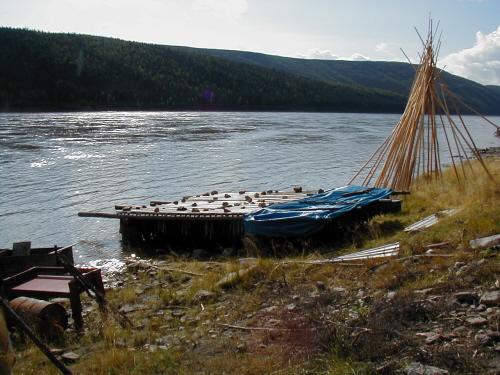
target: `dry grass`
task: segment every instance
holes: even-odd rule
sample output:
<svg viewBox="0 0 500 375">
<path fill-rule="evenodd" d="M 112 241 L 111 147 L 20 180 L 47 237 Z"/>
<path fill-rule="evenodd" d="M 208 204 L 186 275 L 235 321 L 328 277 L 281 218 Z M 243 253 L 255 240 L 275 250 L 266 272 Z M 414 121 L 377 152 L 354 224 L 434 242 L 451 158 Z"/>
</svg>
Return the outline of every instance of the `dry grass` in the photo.
<svg viewBox="0 0 500 375">
<path fill-rule="evenodd" d="M 249 267 L 237 259 L 222 259 L 210 262 L 189 261 L 178 257 L 165 257 L 166 268 L 133 268 L 124 286 L 107 292 L 109 300 L 118 307 L 130 305 L 138 308 L 129 314 L 137 328 L 124 331 L 110 319 L 106 320 L 94 309 L 85 318 L 87 329 L 83 335 L 69 332 L 57 346 L 80 353 L 81 359 L 70 367 L 75 374 L 218 374 L 227 373 L 250 374 L 312 374 L 378 373 L 371 361 L 378 362 L 412 352 L 414 358 L 449 369 L 458 374 L 479 372 L 476 364 L 462 361 L 463 353 L 449 348 L 431 356 L 422 351 L 409 328 L 424 325 L 447 310 L 446 304 L 416 303 L 415 292 L 431 288 L 445 292 L 461 288 L 492 287 L 500 276 L 500 256 L 493 251 L 470 252 L 468 240 L 496 234 L 500 225 L 500 188 L 482 175 L 465 185 L 448 175 L 442 183 L 420 184 L 418 190 L 405 197 L 402 212 L 374 217 L 359 229 L 357 240 L 340 248 L 309 248 L 306 242 L 295 248 L 290 244 L 285 245 L 290 251 L 286 257 L 279 253 L 282 244 L 270 246 L 272 256 L 263 257 L 258 244 L 248 238 L 245 246 L 248 255 L 260 256 L 249 273 L 243 273 L 223 288 L 216 285 L 223 277 Z M 399 259 L 363 261 L 359 265 L 307 264 L 312 259 L 330 257 L 396 242 L 402 243 Z M 21 374 L 58 374 L 57 370 L 34 345 L 14 334 L 18 362 L 14 372 Z M 401 231 L 404 227 L 438 211 L 452 208 L 462 208 L 460 212 L 441 221 L 429 230 L 410 235 Z M 433 250 L 435 257 L 424 257 L 428 245 L 445 241 L 451 244 Z M 456 262 L 470 262 L 462 276 L 451 272 Z M 201 290 L 214 292 L 213 298 L 201 302 L 194 297 Z M 489 170 L 500 180 L 500 168 L 497 162 L 488 161 Z M 383 365 L 387 374 L 400 369 L 395 361 Z M 389 303 L 382 298 L 392 290 L 399 296 Z M 231 325 L 248 329 L 228 328 L 219 324 Z M 93 305 L 86 297 L 85 306 Z M 361 296 L 369 290 L 367 300 Z M 250 328 L 270 328 L 257 331 Z"/>
</svg>

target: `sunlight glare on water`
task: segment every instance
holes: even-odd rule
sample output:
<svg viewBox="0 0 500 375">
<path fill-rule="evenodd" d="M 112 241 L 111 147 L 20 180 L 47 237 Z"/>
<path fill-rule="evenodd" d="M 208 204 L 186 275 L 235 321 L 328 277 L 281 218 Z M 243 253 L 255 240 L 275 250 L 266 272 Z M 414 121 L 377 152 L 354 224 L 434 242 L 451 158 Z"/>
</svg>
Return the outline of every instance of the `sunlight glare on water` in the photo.
<svg viewBox="0 0 500 375">
<path fill-rule="evenodd" d="M 93 260 L 123 257 L 118 220 L 77 217 L 79 211 L 113 212 L 115 204 L 144 205 L 153 200 L 176 200 L 186 195 L 201 194 L 215 189 L 221 192 L 274 190 L 290 190 L 297 185 L 309 190 L 326 189 L 345 185 L 395 127 L 401 115 L 323 113 L 119 112 L 91 112 L 87 113 L 0 113 L 0 172 L 2 176 L 0 191 L 0 248 L 11 247 L 13 242 L 31 241 L 33 247 L 64 246 L 77 242 L 75 257 L 78 264 L 87 264 Z M 465 117 L 478 148 L 499 146 L 499 139 L 492 136 L 492 127 L 475 117 Z M 500 118 L 492 118 L 493 122 L 499 123 Z"/>
</svg>

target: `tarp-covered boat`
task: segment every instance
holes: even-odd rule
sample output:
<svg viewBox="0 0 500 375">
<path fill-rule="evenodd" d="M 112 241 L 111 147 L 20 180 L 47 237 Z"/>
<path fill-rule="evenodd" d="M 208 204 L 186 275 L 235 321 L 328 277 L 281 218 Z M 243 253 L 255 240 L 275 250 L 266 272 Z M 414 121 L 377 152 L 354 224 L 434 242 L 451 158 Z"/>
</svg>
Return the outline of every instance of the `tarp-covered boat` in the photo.
<svg viewBox="0 0 500 375">
<path fill-rule="evenodd" d="M 393 191 L 385 188 L 371 188 L 350 185 L 312 195 L 295 201 L 272 205 L 255 212 L 245 215 L 244 220 L 245 232 L 262 236 L 273 237 L 307 236 L 318 232 L 335 219 L 354 210 L 389 198 Z"/>
</svg>

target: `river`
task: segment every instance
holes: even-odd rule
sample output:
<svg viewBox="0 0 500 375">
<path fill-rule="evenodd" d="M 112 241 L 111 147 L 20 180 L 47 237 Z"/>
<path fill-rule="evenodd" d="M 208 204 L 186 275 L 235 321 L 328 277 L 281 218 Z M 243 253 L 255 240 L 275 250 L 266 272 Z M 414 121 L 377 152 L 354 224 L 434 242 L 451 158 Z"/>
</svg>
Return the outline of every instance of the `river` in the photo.
<svg viewBox="0 0 500 375">
<path fill-rule="evenodd" d="M 129 250 L 122 249 L 118 219 L 81 218 L 76 214 L 81 211 L 113 212 L 115 204 L 143 205 L 152 200 L 176 200 L 186 195 L 201 194 L 215 189 L 221 192 L 233 192 L 241 190 L 288 190 L 298 185 L 306 189 L 326 189 L 345 185 L 390 133 L 401 115 L 326 113 L 142 112 L 73 112 L 69 113 L 0 113 L 0 248 L 10 248 L 13 242 L 31 241 L 33 247 L 64 246 L 77 242 L 75 257 L 78 264 L 85 264 L 96 259 L 122 258 Z M 493 137 L 494 128 L 477 116 L 463 116 L 478 148 L 500 146 L 500 139 Z M 500 116 L 489 119 L 499 125 Z"/>
</svg>

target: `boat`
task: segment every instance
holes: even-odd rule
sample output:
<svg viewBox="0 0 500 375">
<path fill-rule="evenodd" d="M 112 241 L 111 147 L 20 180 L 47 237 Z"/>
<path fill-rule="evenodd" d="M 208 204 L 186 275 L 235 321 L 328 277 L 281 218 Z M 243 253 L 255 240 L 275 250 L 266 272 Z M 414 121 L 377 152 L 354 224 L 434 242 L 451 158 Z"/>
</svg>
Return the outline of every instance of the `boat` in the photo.
<svg viewBox="0 0 500 375">
<path fill-rule="evenodd" d="M 358 222 L 381 213 L 396 212 L 401 209 L 401 199 L 391 199 L 390 196 L 396 194 L 391 189 L 371 188 L 349 185 L 315 194 L 295 201 L 272 205 L 245 215 L 244 220 L 245 231 L 258 236 L 271 237 L 290 237 L 318 235 L 322 232 L 335 237 L 338 229 L 345 231 L 343 226 Z"/>
<path fill-rule="evenodd" d="M 496 128 L 498 129 L 494 132 L 494 136 L 499 137 L 500 137 L 500 128 Z"/>
<path fill-rule="evenodd" d="M 33 267 L 62 267 L 57 255 L 63 255 L 72 265 L 74 263 L 72 246 L 62 247 L 55 246 L 44 248 L 31 248 L 31 242 L 17 242 L 19 243 L 14 243 L 12 249 L 0 249 L 0 278 L 6 278 L 27 270 Z"/>
</svg>

